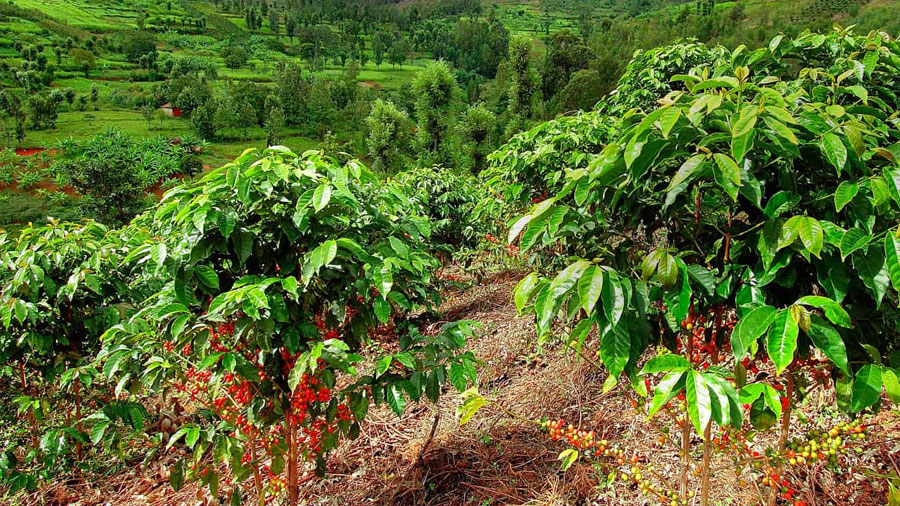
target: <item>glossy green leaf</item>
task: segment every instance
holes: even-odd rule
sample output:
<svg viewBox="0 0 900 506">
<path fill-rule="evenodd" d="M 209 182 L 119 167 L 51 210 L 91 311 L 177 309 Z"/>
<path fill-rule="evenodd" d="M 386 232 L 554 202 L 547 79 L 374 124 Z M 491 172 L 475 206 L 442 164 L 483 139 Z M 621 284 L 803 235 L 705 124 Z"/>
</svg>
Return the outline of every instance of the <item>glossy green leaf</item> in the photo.
<svg viewBox="0 0 900 506">
<path fill-rule="evenodd" d="M 886 392 L 888 396 L 895 405 L 900 405 L 900 380 L 898 380 L 898 373 L 894 370 L 887 367 L 882 367 L 882 381 Z"/>
<path fill-rule="evenodd" d="M 578 283 L 578 296 L 584 309 L 588 314 L 592 313 L 602 293 L 604 278 L 602 268 L 596 265 L 593 265 L 584 271 Z"/>
<path fill-rule="evenodd" d="M 727 155 L 716 153 L 714 157 L 716 163 L 714 167 L 714 175 L 717 182 L 735 202 L 741 185 L 740 174 L 740 169 L 734 160 Z"/>
<path fill-rule="evenodd" d="M 851 228 L 845 232 L 841 239 L 840 246 L 842 260 L 848 257 L 854 252 L 867 246 L 871 240 L 871 236 L 869 235 L 863 230 L 859 228 Z"/>
<path fill-rule="evenodd" d="M 797 300 L 796 304 L 808 305 L 822 309 L 829 320 L 836 325 L 846 328 L 852 328 L 852 322 L 849 315 L 843 307 L 833 300 L 822 296 L 804 296 Z"/>
<path fill-rule="evenodd" d="M 732 128 L 732 154 L 735 160 L 739 162 L 743 161 L 745 155 L 752 147 L 755 135 L 754 125 L 756 125 L 758 114 L 758 108 L 752 104 L 748 104 L 742 108 Z"/>
<path fill-rule="evenodd" d="M 706 155 L 698 154 L 690 158 L 683 163 L 669 183 L 667 190 L 664 208 L 672 205 L 679 194 L 680 194 L 687 188 L 688 184 L 704 170 L 706 166 Z"/>
<path fill-rule="evenodd" d="M 205 265 L 198 265 L 194 267 L 194 272 L 202 284 L 211 289 L 219 289 L 219 279 L 217 274 L 212 267 Z"/>
<path fill-rule="evenodd" d="M 787 310 L 781 310 L 776 315 L 768 331 L 767 338 L 767 350 L 772 361 L 776 368 L 776 374 L 780 374 L 793 360 L 798 344 L 799 328 L 797 323 Z"/>
<path fill-rule="evenodd" d="M 560 468 L 561 471 L 565 471 L 571 467 L 579 458 L 579 452 L 574 449 L 570 448 L 562 451 L 558 456 L 557 460 L 561 461 Z"/>
<path fill-rule="evenodd" d="M 688 370 L 686 378 L 685 385 L 686 401 L 689 417 L 695 428 L 698 434 L 703 435 L 706 427 L 710 423 L 712 412 L 710 393 L 705 381 L 700 373 L 692 370 Z"/>
<path fill-rule="evenodd" d="M 823 136 L 822 141 L 821 148 L 830 164 L 837 169 L 837 173 L 840 174 L 846 166 L 848 159 L 848 152 L 840 137 L 833 133 L 828 133 Z"/>
<path fill-rule="evenodd" d="M 845 206 L 851 202 L 858 193 L 859 187 L 856 182 L 842 181 L 834 193 L 834 203 L 836 211 L 841 211 Z"/>
<path fill-rule="evenodd" d="M 680 392 L 684 388 L 685 382 L 686 371 L 680 370 L 669 372 L 656 386 L 654 390 L 654 395 L 648 413 L 648 419 L 654 415 L 660 409 Z"/>
<path fill-rule="evenodd" d="M 450 365 L 449 371 L 449 375 L 451 383 L 457 390 L 458 392 L 462 392 L 466 390 L 467 382 L 467 378 L 463 367 L 459 362 L 455 362 Z"/>
<path fill-rule="evenodd" d="M 801 241 L 804 246 L 809 252 L 819 258 L 824 244 L 824 232 L 822 227 L 818 220 L 805 216 L 798 221 L 797 230 Z"/>
<path fill-rule="evenodd" d="M 742 317 L 740 319 L 735 326 L 731 335 L 731 339 L 734 356 L 737 360 L 741 360 L 753 347 L 753 345 L 761 336 L 765 334 L 775 318 L 777 312 L 776 308 L 769 306 L 761 306 L 750 311 Z"/>
<path fill-rule="evenodd" d="M 531 299 L 534 294 L 534 290 L 537 285 L 540 278 L 537 273 L 532 272 L 519 281 L 513 291 L 514 300 L 518 313 L 521 315 L 525 307 Z"/>
<path fill-rule="evenodd" d="M 900 239 L 894 233 L 888 233 L 885 237 L 884 242 L 885 258 L 885 262 L 894 290 L 900 292 Z"/>
<path fill-rule="evenodd" d="M 387 403 L 393 412 L 398 416 L 402 415 L 405 409 L 406 403 L 406 399 L 405 394 L 401 386 L 397 383 L 393 383 L 388 386 L 386 390 Z"/>
<path fill-rule="evenodd" d="M 624 371 L 626 365 L 630 358 L 631 344 L 631 338 L 627 330 L 622 325 L 618 325 L 601 334 L 600 345 L 600 356 L 603 363 L 610 372 L 611 377 L 616 378 Z"/>
<path fill-rule="evenodd" d="M 853 383 L 851 407 L 851 412 L 858 412 L 863 410 L 876 404 L 880 398 L 882 387 L 882 378 L 881 367 L 876 365 L 869 364 L 864 366 L 859 370 Z"/>
<path fill-rule="evenodd" d="M 318 212 L 325 208 L 330 201 L 332 193 L 331 187 L 328 183 L 320 185 L 315 189 L 312 200 L 315 211 Z"/>
<path fill-rule="evenodd" d="M 814 314 L 810 316 L 811 324 L 807 333 L 810 337 L 814 345 L 818 348 L 845 374 L 850 374 L 845 344 L 840 335 L 828 322 Z"/>
<path fill-rule="evenodd" d="M 680 355 L 670 354 L 664 354 L 652 358 L 645 364 L 640 373 L 642 375 L 659 373 L 660 372 L 668 372 L 680 370 L 686 370 L 689 366 L 687 359 Z"/>
</svg>

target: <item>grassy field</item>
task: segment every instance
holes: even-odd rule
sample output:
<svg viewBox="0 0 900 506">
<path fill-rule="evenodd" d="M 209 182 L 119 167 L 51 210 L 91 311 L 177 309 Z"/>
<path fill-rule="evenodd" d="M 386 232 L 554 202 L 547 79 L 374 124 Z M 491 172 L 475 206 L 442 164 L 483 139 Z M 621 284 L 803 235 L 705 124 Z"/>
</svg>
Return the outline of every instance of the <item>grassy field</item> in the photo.
<svg viewBox="0 0 900 506">
<path fill-rule="evenodd" d="M 21 146 L 45 146 L 66 138 L 86 138 L 113 126 L 130 134 L 141 136 L 151 134 L 180 135 L 190 131 L 190 124 L 186 119 L 146 122 L 137 110 L 125 110 L 109 102 L 114 93 L 147 91 L 159 83 L 131 80 L 138 66 L 125 60 L 121 54 L 100 50 L 96 55 L 96 67 L 86 75 L 64 56 L 56 71 L 52 87 L 73 90 L 79 95 L 88 95 L 95 86 L 100 92 L 99 111 L 75 111 L 67 105 L 62 106 L 56 129 L 28 132 Z M 19 7 L 38 10 L 53 19 L 96 32 L 100 36 L 115 36 L 118 31 L 136 28 L 137 11 L 144 10 L 148 19 L 187 16 L 180 1 L 165 3 L 146 0 L 11 0 Z M 160 54 L 200 57 L 212 61 L 218 68 L 219 80 L 212 83 L 215 89 L 222 89 L 224 80 L 244 80 L 271 84 L 277 61 L 292 59 L 286 55 L 274 53 L 274 58 L 251 58 L 247 65 L 234 69 L 226 67 L 223 59 L 215 50 L 194 48 L 217 47 L 219 42 L 206 35 L 185 34 L 180 35 L 184 48 L 160 42 Z M 425 58 L 395 66 L 386 62 L 379 67 L 375 66 L 369 48 L 370 60 L 361 68 L 357 78 L 361 86 L 378 90 L 396 90 L 411 83 L 415 75 L 429 60 Z M 40 24 L 29 19 L 11 18 L 0 22 L 2 33 L 24 37 L 27 43 L 46 45 L 44 54 L 52 64 L 57 62 L 51 46 L 59 40 Z M 186 4 L 193 14 L 217 15 L 228 20 L 241 32 L 247 35 L 244 16 L 218 12 L 212 2 L 191 2 Z M 0 54 L 10 64 L 21 65 L 21 61 L 13 47 L 14 40 L 0 37 Z M 344 69 L 329 60 L 321 72 L 325 76 L 337 78 L 343 75 Z M 213 144 L 213 151 L 239 154 L 240 150 L 230 149 L 227 141 Z M 253 35 L 269 40 L 275 38 L 265 22 L 263 28 Z M 311 141 L 288 131 L 284 134 L 302 142 L 305 150 Z M 250 137 L 262 139 L 264 134 L 257 132 Z M 281 37 L 280 43 L 288 46 L 288 39 Z"/>
<path fill-rule="evenodd" d="M 26 8 L 36 9 L 54 18 L 74 26 L 100 31 L 136 28 L 139 10 L 145 12 L 148 18 L 156 15 L 175 16 L 179 17 L 186 15 L 177 1 L 171 3 L 171 11 L 167 7 L 168 3 L 145 0 L 12 0 L 13 4 Z"/>
<path fill-rule="evenodd" d="M 29 147 L 49 147 L 59 141 L 70 137 L 78 139 L 92 136 L 102 132 L 112 126 L 116 127 L 131 135 L 140 136 L 156 135 L 177 136 L 193 132 L 188 121 L 167 118 L 163 120 L 155 119 L 149 123 L 137 111 L 125 110 L 106 110 L 94 111 L 90 110 L 82 112 L 78 111 L 64 112 L 60 113 L 55 129 L 49 130 L 29 131 L 22 145 Z"/>
</svg>

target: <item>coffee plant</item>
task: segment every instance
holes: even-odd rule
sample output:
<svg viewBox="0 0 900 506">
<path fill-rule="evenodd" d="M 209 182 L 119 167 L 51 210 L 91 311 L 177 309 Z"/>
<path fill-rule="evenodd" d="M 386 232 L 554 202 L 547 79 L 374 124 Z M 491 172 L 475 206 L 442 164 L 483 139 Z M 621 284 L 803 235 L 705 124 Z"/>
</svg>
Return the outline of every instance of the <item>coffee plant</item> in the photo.
<svg viewBox="0 0 900 506">
<path fill-rule="evenodd" d="M 298 504 L 300 482 L 325 472 L 326 456 L 344 438 L 355 438 L 371 404 L 385 403 L 399 416 L 409 400 L 437 400 L 445 382 L 462 392 L 475 377 L 475 358 L 462 350 L 474 327 L 470 321 L 447 324 L 437 336 L 423 336 L 408 318 L 412 312 L 430 308 L 440 299 L 432 280 L 439 263 L 426 251 L 432 228 L 398 186 L 383 185 L 357 161 L 341 166 L 314 151 L 299 157 L 279 146 L 261 155 L 250 150 L 234 161 L 205 175 L 198 183 L 172 189 L 153 212 L 131 225 L 150 227 L 137 243 L 132 243 L 123 264 L 140 272 L 134 283 L 147 284 L 159 279 L 168 280 L 129 322 L 113 327 L 104 336 L 104 371 L 109 378 L 132 381 L 149 390 L 167 392 L 187 413 L 166 444 L 166 451 L 185 446 L 191 455 L 171 469 L 170 482 L 178 490 L 185 481 L 199 481 L 215 496 L 239 505 L 246 491 L 262 504 L 286 494 L 289 504 Z M 368 365 L 361 354 L 375 336 L 382 346 L 393 350 Z M 231 470 L 223 476 L 216 461 Z"/>
<path fill-rule="evenodd" d="M 674 89 L 683 89 L 681 82 L 672 82 L 672 77 L 683 74 L 695 73 L 716 68 L 727 61 L 728 50 L 722 46 L 708 47 L 695 39 L 690 39 L 680 43 L 656 48 L 646 51 L 640 50 L 636 51 L 615 88 L 606 99 L 598 104 L 597 109 L 608 114 L 617 115 L 634 108 L 640 108 L 646 111 L 655 109 L 659 100 Z"/>
<path fill-rule="evenodd" d="M 518 310 L 535 314 L 539 343 L 547 342 L 558 319 L 566 326 L 569 345 L 583 355 L 585 343 L 595 343 L 598 356 L 610 374 L 605 389 L 612 388 L 623 374 L 641 395 L 651 395 L 649 416 L 682 397 L 690 424 L 683 420 L 681 501 L 687 492 L 691 424 L 704 439 L 702 504 L 708 503 L 712 428 L 741 427 L 746 404 L 755 426 L 773 425 L 766 418 L 781 419 L 779 454 L 786 449 L 792 407 L 810 385 L 835 385 L 839 406 L 854 414 L 879 406 L 883 386 L 892 400 L 900 401 L 896 370 L 885 363 L 898 331 L 897 292 L 900 288 L 900 168 L 897 164 L 900 46 L 881 32 L 859 37 L 840 27 L 828 35 L 805 32 L 792 41 L 781 35 L 754 52 L 740 46 L 721 63 L 673 76 L 679 87 L 662 98 L 654 111 L 631 110 L 618 119 L 617 134 L 581 168 L 566 170 L 563 187 L 512 224 L 507 238 L 527 248 L 562 241 L 577 244 L 574 261 L 555 275 L 529 274 L 513 292 Z M 665 350 L 640 367 L 643 352 L 655 341 L 665 345 Z M 783 464 L 779 459 L 763 457 L 770 476 Z M 771 373 L 750 378 L 747 371 L 764 369 Z"/>
<path fill-rule="evenodd" d="M 505 146 L 488 156 L 489 167 L 479 175 L 489 185 L 493 186 L 503 197 L 502 201 L 514 206 L 516 211 L 535 202 L 543 200 L 551 193 L 560 189 L 565 182 L 563 169 L 578 169 L 586 167 L 593 153 L 602 148 L 612 134 L 613 120 L 604 115 L 594 112 L 585 112 L 572 116 L 559 118 L 539 125 L 510 139 Z"/>
<path fill-rule="evenodd" d="M 5 371 L 7 389 L 2 400 L 4 415 L 12 425 L 21 427 L 0 455 L 0 477 L 13 491 L 22 488 L 33 489 L 38 482 L 81 460 L 87 450 L 82 446 L 99 442 L 94 433 L 85 432 L 84 418 L 91 417 L 108 425 L 117 420 L 127 428 L 139 430 L 143 427 L 144 409 L 135 403 L 118 403 L 111 393 L 112 387 L 96 385 L 99 372 L 90 364 L 100 345 L 99 336 L 110 326 L 119 322 L 128 313 L 125 280 L 116 274 L 115 264 L 121 252 L 114 235 L 99 223 L 89 222 L 78 225 L 51 221 L 48 225 L 25 227 L 16 238 L 0 235 L 0 371 Z M 114 444 L 120 434 L 111 430 L 107 443 Z"/>
<path fill-rule="evenodd" d="M 481 219 L 476 219 L 474 212 L 475 207 L 483 196 L 483 189 L 473 176 L 456 174 L 449 169 L 435 168 L 414 168 L 398 174 L 393 178 L 419 209 L 419 214 L 429 218 L 431 226 L 431 242 L 446 252 L 465 247 L 475 246 L 480 235 L 484 233 Z"/>
</svg>

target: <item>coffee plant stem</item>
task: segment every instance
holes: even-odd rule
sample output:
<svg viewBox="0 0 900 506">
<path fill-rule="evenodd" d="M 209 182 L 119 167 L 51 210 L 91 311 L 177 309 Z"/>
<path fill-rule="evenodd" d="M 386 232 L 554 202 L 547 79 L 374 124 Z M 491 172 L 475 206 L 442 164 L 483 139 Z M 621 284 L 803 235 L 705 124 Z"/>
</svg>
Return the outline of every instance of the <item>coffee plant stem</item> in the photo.
<svg viewBox="0 0 900 506">
<path fill-rule="evenodd" d="M 76 377 L 74 381 L 75 409 L 76 425 L 76 429 L 80 434 L 82 430 L 82 426 L 80 422 L 82 416 L 80 392 L 80 379 Z M 82 443 L 78 440 L 76 443 L 76 461 L 82 461 Z"/>
<path fill-rule="evenodd" d="M 570 342 L 567 342 L 567 347 L 577 352 L 579 356 L 591 365 L 599 370 L 607 370 L 603 366 L 590 357 L 586 355 L 574 345 Z"/>
<path fill-rule="evenodd" d="M 712 422 L 709 422 L 704 431 L 704 447 L 702 469 L 701 502 L 701 506 L 707 506 L 709 497 L 710 485 L 711 435 Z M 714 310 L 715 316 L 715 320 L 709 341 L 718 345 L 718 338 L 721 327 L 724 309 L 720 303 Z M 712 354 L 711 358 L 713 365 L 717 365 L 719 361 L 718 346 L 716 346 Z M 725 261 L 728 262 L 728 251 L 730 240 L 730 230 L 726 238 L 726 246 Z M 731 224 L 731 213 L 729 209 L 728 217 L 729 219 L 729 231 Z"/>
<path fill-rule="evenodd" d="M 417 461 L 419 464 L 423 464 L 423 456 L 433 440 L 438 426 L 441 418 L 441 414 L 439 410 L 435 409 L 435 414 L 433 423 L 428 436 L 425 442 L 420 450 L 418 454 Z"/>
<path fill-rule="evenodd" d="M 790 419 L 792 412 L 792 399 L 795 386 L 793 373 L 790 371 L 786 371 L 787 383 L 785 394 L 788 402 L 786 404 L 783 411 L 781 423 L 781 430 L 779 442 L 779 451 L 783 452 L 786 446 L 790 424 Z"/>
<path fill-rule="evenodd" d="M 690 466 L 690 437 L 691 425 L 689 421 L 688 413 L 686 408 L 682 422 L 682 466 L 680 495 L 683 497 L 687 495 L 688 481 L 688 474 Z M 685 356 L 690 364 L 693 353 L 692 341 L 692 337 L 689 332 L 683 340 L 686 344 L 685 351 Z M 689 310 L 688 321 L 693 323 L 694 315 L 694 307 L 692 303 Z"/>
<path fill-rule="evenodd" d="M 289 418 L 285 421 L 287 428 L 289 451 L 288 476 L 289 502 L 290 506 L 296 506 L 298 502 L 299 492 L 297 461 L 297 436 L 296 427 L 288 422 Z"/>
<path fill-rule="evenodd" d="M 794 391 L 794 380 L 793 373 L 789 370 L 785 371 L 787 380 L 787 385 L 785 391 L 785 396 L 787 400 L 783 409 L 781 423 L 779 439 L 779 453 L 783 453 L 786 447 L 790 425 L 790 420 L 792 412 L 792 399 Z M 773 490 L 769 500 L 769 506 L 774 506 L 778 495 L 778 488 L 773 486 Z M 779 462 L 778 467 L 780 472 L 782 466 Z"/>
<path fill-rule="evenodd" d="M 696 200 L 696 207 L 694 219 L 694 237 L 696 238 L 699 232 L 699 228 L 701 212 L 701 206 L 702 192 L 698 190 Z"/>
<path fill-rule="evenodd" d="M 711 446 L 710 442 L 712 421 L 706 427 L 704 431 L 704 445 L 702 468 L 701 501 L 701 506 L 707 506 L 709 497 L 710 485 L 710 468 Z"/>
<path fill-rule="evenodd" d="M 250 447 L 252 467 L 253 465 L 254 482 L 258 497 L 258 502 L 259 506 L 264 506 L 265 502 L 265 497 L 261 478 L 256 457 L 256 446 L 251 441 Z"/>
<path fill-rule="evenodd" d="M 724 260 L 725 263 L 728 263 L 730 258 L 731 241 L 732 239 L 731 235 L 732 219 L 732 211 L 729 206 L 727 214 L 727 223 L 728 227 L 726 233 L 725 241 Z"/>
</svg>

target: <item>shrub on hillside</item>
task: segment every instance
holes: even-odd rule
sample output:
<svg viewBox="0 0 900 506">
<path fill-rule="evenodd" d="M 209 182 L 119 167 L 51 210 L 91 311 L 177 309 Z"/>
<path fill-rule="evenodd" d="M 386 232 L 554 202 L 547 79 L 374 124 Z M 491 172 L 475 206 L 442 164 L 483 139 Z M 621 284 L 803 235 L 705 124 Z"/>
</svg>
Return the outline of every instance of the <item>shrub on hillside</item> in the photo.
<svg viewBox="0 0 900 506">
<path fill-rule="evenodd" d="M 655 109 L 658 105 L 657 101 L 674 89 L 684 89 L 682 84 L 671 81 L 674 76 L 685 74 L 699 75 L 705 71 L 712 73 L 727 61 L 728 52 L 726 48 L 719 46 L 711 48 L 702 43 L 690 39 L 684 42 L 652 49 L 647 51 L 637 50 L 607 100 L 598 104 L 599 108 L 610 114 L 619 114 L 636 107 L 648 111 Z"/>
<path fill-rule="evenodd" d="M 745 427 L 741 404 L 753 404 L 749 419 L 754 428 L 782 419 L 778 440 L 760 467 L 760 478 L 779 474 L 793 450 L 787 448 L 792 409 L 805 398 L 807 385 L 834 386 L 838 407 L 853 414 L 880 407 L 883 393 L 900 403 L 895 356 L 900 326 L 900 174 L 896 112 L 900 106 L 900 45 L 882 32 L 860 37 L 838 27 L 830 34 L 804 33 L 792 40 L 780 35 L 760 50 L 738 49 L 713 66 L 697 68 L 678 77 L 679 89 L 663 96 L 658 109 L 625 112 L 616 131 L 585 167 L 559 174 L 562 186 L 513 223 L 507 238 L 525 248 L 561 243 L 575 260 L 546 277 L 538 271 L 521 280 L 514 295 L 519 310 L 534 314 L 540 344 L 553 337 L 554 320 L 562 320 L 571 331 L 561 339 L 576 350 L 591 346 L 610 373 L 605 389 L 625 379 L 642 395 L 649 395 L 651 416 L 683 393 L 686 418 L 705 441 L 701 503 L 709 502 L 709 455 L 714 431 L 728 437 L 728 426 Z M 654 341 L 668 348 L 640 368 L 642 355 Z M 690 425 L 683 424 L 684 473 L 690 468 Z"/>
</svg>

